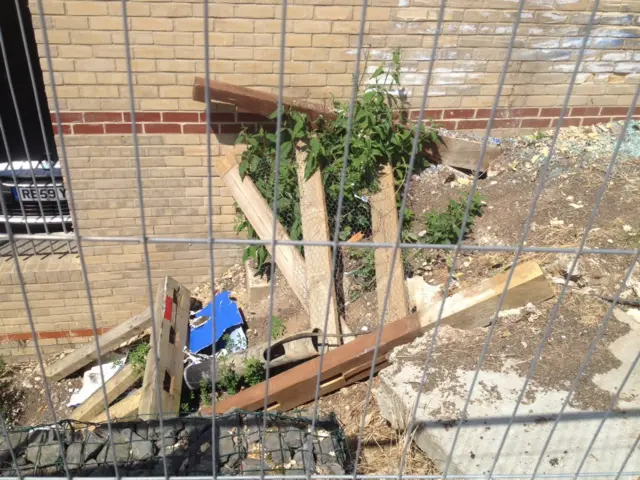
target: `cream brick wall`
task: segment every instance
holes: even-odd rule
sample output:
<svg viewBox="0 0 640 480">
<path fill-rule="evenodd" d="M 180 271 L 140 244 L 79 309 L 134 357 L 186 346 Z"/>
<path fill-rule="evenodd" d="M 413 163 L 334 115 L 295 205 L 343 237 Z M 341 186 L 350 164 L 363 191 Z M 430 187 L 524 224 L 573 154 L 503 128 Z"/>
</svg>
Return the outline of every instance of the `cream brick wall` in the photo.
<svg viewBox="0 0 640 480">
<path fill-rule="evenodd" d="M 76 197 L 77 226 L 83 235 L 140 236 L 140 220 L 129 119 L 129 97 L 120 0 L 42 0 L 64 128 L 72 182 Z M 135 97 L 134 105 L 141 123 L 139 137 L 147 231 L 154 236 L 207 237 L 206 150 L 201 113 L 204 106 L 190 99 L 194 76 L 204 74 L 203 4 L 201 0 L 128 0 L 127 5 Z M 518 0 L 448 0 L 428 105 L 447 126 L 455 118 L 454 128 L 483 128 L 497 89 Z M 542 128 L 551 124 L 565 93 L 593 0 L 527 0 L 500 104 L 506 108 L 502 127 L 514 127 L 508 120 L 513 108 L 529 119 L 515 126 Z M 287 11 L 284 83 L 286 95 L 323 101 L 350 97 L 361 14 L 361 0 L 291 0 Z M 570 124 L 590 124 L 602 118 L 624 115 L 640 78 L 640 0 L 602 0 L 573 96 Z M 211 78 L 276 92 L 280 58 L 281 2 L 274 0 L 222 0 L 210 4 L 209 34 Z M 429 64 L 440 0 L 370 0 L 365 27 L 366 73 L 390 59 L 393 48 L 402 48 L 402 79 L 412 105 L 418 105 Z M 45 354 L 86 338 L 78 333 L 90 327 L 87 303 L 76 257 L 68 256 L 68 260 L 43 266 L 38 259 L 27 260 L 27 287 L 38 329 L 48 333 L 41 339 Z M 138 312 L 146 303 L 146 280 L 141 245 L 127 243 L 87 244 L 85 249 L 99 326 L 107 328 Z M 149 248 L 154 284 L 166 273 L 191 286 L 208 278 L 208 257 L 202 245 L 152 244 Z M 0 312 L 0 337 L 28 332 L 16 274 L 0 269 L 3 308 Z M 234 203 L 220 179 L 213 175 L 213 228 L 217 237 L 233 237 Z M 220 106 L 213 118 L 221 122 L 212 135 L 214 156 L 222 155 L 234 140 L 239 120 L 260 121 Z M 36 2 L 29 0 L 47 93 L 51 104 L 51 93 Z M 27 340 L 0 342 L 0 353 L 18 358 L 33 353 Z M 239 260 L 241 248 L 216 248 L 216 273 Z M 78 331 L 60 338 L 54 333 Z"/>
<path fill-rule="evenodd" d="M 116 110 L 128 107 L 120 1 L 98 0 L 45 0 L 50 39 L 60 84 L 62 110 Z M 146 111 L 200 110 L 202 106 L 190 99 L 193 76 L 203 73 L 203 7 L 200 1 L 166 1 L 134 0 L 128 2 L 133 72 L 136 88 L 136 108 Z M 429 106 L 439 108 L 491 106 L 518 4 L 518 0 L 449 0 L 447 5 Z M 297 0 L 290 3 L 287 15 L 285 82 L 286 94 L 317 99 L 348 98 L 354 65 L 361 8 L 359 0 Z M 527 0 L 501 104 L 506 107 L 551 107 L 561 104 L 593 0 Z M 273 91 L 277 83 L 281 21 L 280 1 L 235 1 L 210 5 L 210 66 L 214 79 Z M 571 105 L 628 106 L 640 71 L 639 34 L 640 2 L 629 0 L 603 0 Z M 420 97 L 436 25 L 439 0 L 374 0 L 368 9 L 364 43 L 367 48 L 369 71 L 389 58 L 392 48 L 403 48 L 403 81 L 414 105 Z"/>
</svg>

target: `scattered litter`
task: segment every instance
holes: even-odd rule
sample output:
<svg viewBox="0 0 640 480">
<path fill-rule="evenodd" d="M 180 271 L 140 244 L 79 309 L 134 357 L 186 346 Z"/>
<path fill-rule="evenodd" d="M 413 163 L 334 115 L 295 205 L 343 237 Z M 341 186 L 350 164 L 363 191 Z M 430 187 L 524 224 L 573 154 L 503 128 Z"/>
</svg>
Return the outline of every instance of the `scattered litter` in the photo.
<svg viewBox="0 0 640 480">
<path fill-rule="evenodd" d="M 541 312 L 534 304 L 529 302 L 525 305 L 521 307 L 505 310 L 501 310 L 498 315 L 499 319 L 504 319 L 512 323 L 518 322 L 526 318 L 529 322 L 536 320 L 541 316 Z"/>
<path fill-rule="evenodd" d="M 442 301 L 441 288 L 439 285 L 430 285 L 420 276 L 414 276 L 406 280 L 410 306 L 419 310 L 427 309 L 431 304 Z"/>
<path fill-rule="evenodd" d="M 354 243 L 358 242 L 363 239 L 364 235 L 362 232 L 358 232 L 353 235 L 346 241 L 349 243 Z"/>
<path fill-rule="evenodd" d="M 556 218 L 555 218 L 550 221 L 550 225 L 555 226 L 559 226 L 564 225 L 564 221 L 563 220 L 559 220 Z"/>
<path fill-rule="evenodd" d="M 230 343 L 239 350 L 246 350 L 247 340 L 242 328 L 243 320 L 237 305 L 230 297 L 230 292 L 223 291 L 215 295 L 214 302 L 211 302 L 197 312 L 194 322 L 199 322 L 197 326 L 190 326 L 190 335 L 188 347 L 191 352 L 197 353 L 206 348 L 211 347 L 214 341 L 218 342 L 225 333 L 228 333 L 230 337 Z M 200 320 L 202 317 L 206 317 L 204 321 Z M 214 330 L 214 317 L 216 324 Z"/>
<path fill-rule="evenodd" d="M 98 365 L 83 373 L 82 388 L 76 390 L 71 396 L 67 405 L 69 407 L 74 407 L 80 405 L 101 387 L 100 366 Z M 105 382 L 106 382 L 116 374 L 120 370 L 124 367 L 126 357 L 123 356 L 117 360 L 102 365 L 102 370 Z"/>
<path fill-rule="evenodd" d="M 366 195 L 359 196 L 358 194 L 354 194 L 354 197 L 360 200 L 365 203 L 369 203 L 369 197 Z"/>
<path fill-rule="evenodd" d="M 584 204 L 578 203 L 569 203 L 569 207 L 570 206 L 575 209 L 580 209 L 584 207 Z"/>
<path fill-rule="evenodd" d="M 507 140 L 518 159 L 510 163 L 509 167 L 514 171 L 528 163 L 530 167 L 541 168 L 546 162 L 552 152 L 549 162 L 551 166 L 550 177 L 561 175 L 568 169 L 567 165 L 577 164 L 579 168 L 588 168 L 593 165 L 600 165 L 611 157 L 624 125 L 624 120 L 610 123 L 586 127 L 569 126 L 560 130 L 554 151 L 550 152 L 550 148 L 555 131 L 551 129 L 538 131 L 534 134 L 514 139 Z M 640 122 L 633 120 L 630 125 L 627 134 L 619 152 L 618 160 L 621 164 L 640 156 L 640 136 L 638 132 L 640 128 Z M 564 167 L 558 160 L 563 158 L 569 161 Z"/>
<path fill-rule="evenodd" d="M 572 281 L 577 282 L 581 277 L 581 261 L 579 260 L 574 267 L 572 271 L 571 268 L 575 260 L 575 256 L 571 254 L 560 254 L 554 263 L 550 266 L 550 270 L 562 277 L 562 284 L 567 277 Z M 569 271 L 571 271 L 571 275 L 569 276 Z"/>
<path fill-rule="evenodd" d="M 630 232 L 634 229 L 629 225 L 624 225 L 623 228 L 624 231 L 626 232 Z"/>
</svg>

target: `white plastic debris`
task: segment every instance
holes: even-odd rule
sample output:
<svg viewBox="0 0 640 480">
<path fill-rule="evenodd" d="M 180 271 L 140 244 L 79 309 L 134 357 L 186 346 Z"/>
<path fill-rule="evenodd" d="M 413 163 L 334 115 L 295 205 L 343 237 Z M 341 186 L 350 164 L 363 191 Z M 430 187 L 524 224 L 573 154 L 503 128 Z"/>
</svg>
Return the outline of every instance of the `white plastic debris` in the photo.
<svg viewBox="0 0 640 480">
<path fill-rule="evenodd" d="M 74 392 L 71 396 L 67 405 L 69 407 L 74 407 L 80 405 L 101 387 L 100 366 L 96 366 L 85 372 L 83 376 L 82 387 Z M 106 382 L 116 374 L 120 370 L 124 367 L 126 357 L 123 356 L 119 359 L 102 365 L 102 369 L 105 382 Z"/>
</svg>

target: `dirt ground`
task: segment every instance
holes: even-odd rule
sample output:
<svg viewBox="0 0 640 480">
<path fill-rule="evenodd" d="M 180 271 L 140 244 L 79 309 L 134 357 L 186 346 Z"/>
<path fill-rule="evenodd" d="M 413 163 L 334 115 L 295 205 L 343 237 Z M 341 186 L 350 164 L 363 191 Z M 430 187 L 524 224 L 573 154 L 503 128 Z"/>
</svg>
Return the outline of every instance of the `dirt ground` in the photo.
<svg viewBox="0 0 640 480">
<path fill-rule="evenodd" d="M 613 151 L 619 126 L 611 124 L 586 128 L 571 127 L 563 130 L 550 164 L 526 241 L 526 246 L 575 248 L 579 245 Z M 602 297 L 612 297 L 632 259 L 627 255 L 591 255 L 582 258 L 555 318 L 555 322 L 526 399 L 530 401 L 538 389 L 566 386 L 566 379 L 574 377 L 609 305 Z M 535 135 L 502 140 L 503 154 L 479 180 L 478 189 L 486 203 L 483 214 L 465 239 L 465 243 L 485 246 L 516 246 L 520 241 L 531 204 L 543 171 L 542 161 L 550 146 L 552 132 L 541 132 Z M 635 125 L 621 151 L 586 243 L 587 248 L 637 249 L 640 239 L 640 220 L 637 214 L 640 196 L 640 133 Z M 526 374 L 557 299 L 552 299 L 516 315 L 503 318 L 494 333 L 483 368 L 499 371 L 506 362 L 522 375 Z M 433 166 L 414 178 L 408 206 L 417 214 L 411 230 L 419 236 L 424 227 L 423 213 L 444 207 L 448 202 L 468 193 L 472 177 L 447 167 Z M 404 446 L 405 437 L 385 424 L 373 399 L 368 408 L 359 470 L 364 473 L 390 473 Z M 345 320 L 354 332 L 373 331 L 379 322 L 374 283 L 362 284 L 352 272 L 362 266 L 346 258 L 344 263 L 343 306 Z M 590 378 L 619 364 L 605 347 L 627 331 L 627 326 L 612 318 L 572 402 L 577 407 L 592 409 L 606 408 L 611 400 L 609 394 L 597 388 Z M 253 304 L 248 302 L 244 267 L 237 265 L 217 279 L 215 288 L 230 290 L 241 308 L 247 324 L 249 344 L 266 341 L 269 312 L 269 299 Z M 513 252 L 462 251 L 458 258 L 449 294 L 507 270 L 513 261 Z M 449 333 L 434 353 L 434 372 L 452 370 L 446 367 L 475 368 L 488 329 L 481 328 L 469 331 Z M 319 403 L 320 411 L 335 411 L 355 449 L 357 443 L 367 383 L 362 382 L 322 398 Z M 452 260 L 452 252 L 412 248 L 405 257 L 406 268 L 432 285 L 443 285 L 449 276 Z M 277 272 L 273 314 L 283 321 L 287 335 L 309 328 L 308 317 L 282 276 Z M 24 386 L 28 393 L 29 403 L 19 421 L 23 424 L 36 424 L 48 419 L 42 381 L 33 365 L 22 366 Z M 572 256 L 544 253 L 522 253 L 520 261 L 534 260 L 539 263 L 558 294 Z M 70 412 L 65 406 L 71 391 L 79 386 L 80 377 L 73 377 L 52 386 L 59 418 L 66 418 Z M 435 473 L 431 462 L 412 446 L 405 473 Z M 194 290 L 194 296 L 204 301 L 211 297 L 211 285 L 203 285 Z M 622 298 L 636 300 L 640 295 L 640 280 L 636 285 L 626 289 Z M 438 411 L 433 416 L 445 417 L 452 412 Z M 438 382 L 438 375 L 430 375 L 431 382 Z"/>
</svg>

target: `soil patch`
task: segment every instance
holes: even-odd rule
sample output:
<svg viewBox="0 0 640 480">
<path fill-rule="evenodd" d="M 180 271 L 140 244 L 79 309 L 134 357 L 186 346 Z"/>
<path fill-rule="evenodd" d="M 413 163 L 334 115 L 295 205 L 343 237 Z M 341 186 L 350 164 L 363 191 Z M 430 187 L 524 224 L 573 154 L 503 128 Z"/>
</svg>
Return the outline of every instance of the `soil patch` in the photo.
<svg viewBox="0 0 640 480">
<path fill-rule="evenodd" d="M 608 305 L 598 299 L 578 294 L 571 294 L 559 310 L 525 398 L 525 404 L 534 400 L 537 392 L 568 389 L 577 374 L 591 343 L 597 334 L 599 323 L 580 317 L 576 310 L 589 309 L 600 319 L 604 317 Z M 523 377 L 527 375 L 556 300 L 552 299 L 537 306 L 529 306 L 512 315 L 503 316 L 495 329 L 482 367 L 483 371 L 513 371 Z M 425 389 L 430 392 L 445 380 L 449 381 L 465 395 L 467 386 L 457 382 L 457 370 L 474 371 L 487 336 L 487 327 L 464 331 L 445 326 L 441 330 L 433 354 L 430 372 Z M 571 406 L 585 410 L 607 410 L 611 400 L 610 392 L 600 389 L 592 380 L 594 375 L 607 372 L 619 366 L 620 362 L 606 347 L 629 331 L 629 327 L 612 317 L 602 337 L 570 402 Z M 420 342 L 399 348 L 395 354 L 395 358 L 423 368 L 431 334 L 427 333 Z"/>
</svg>

